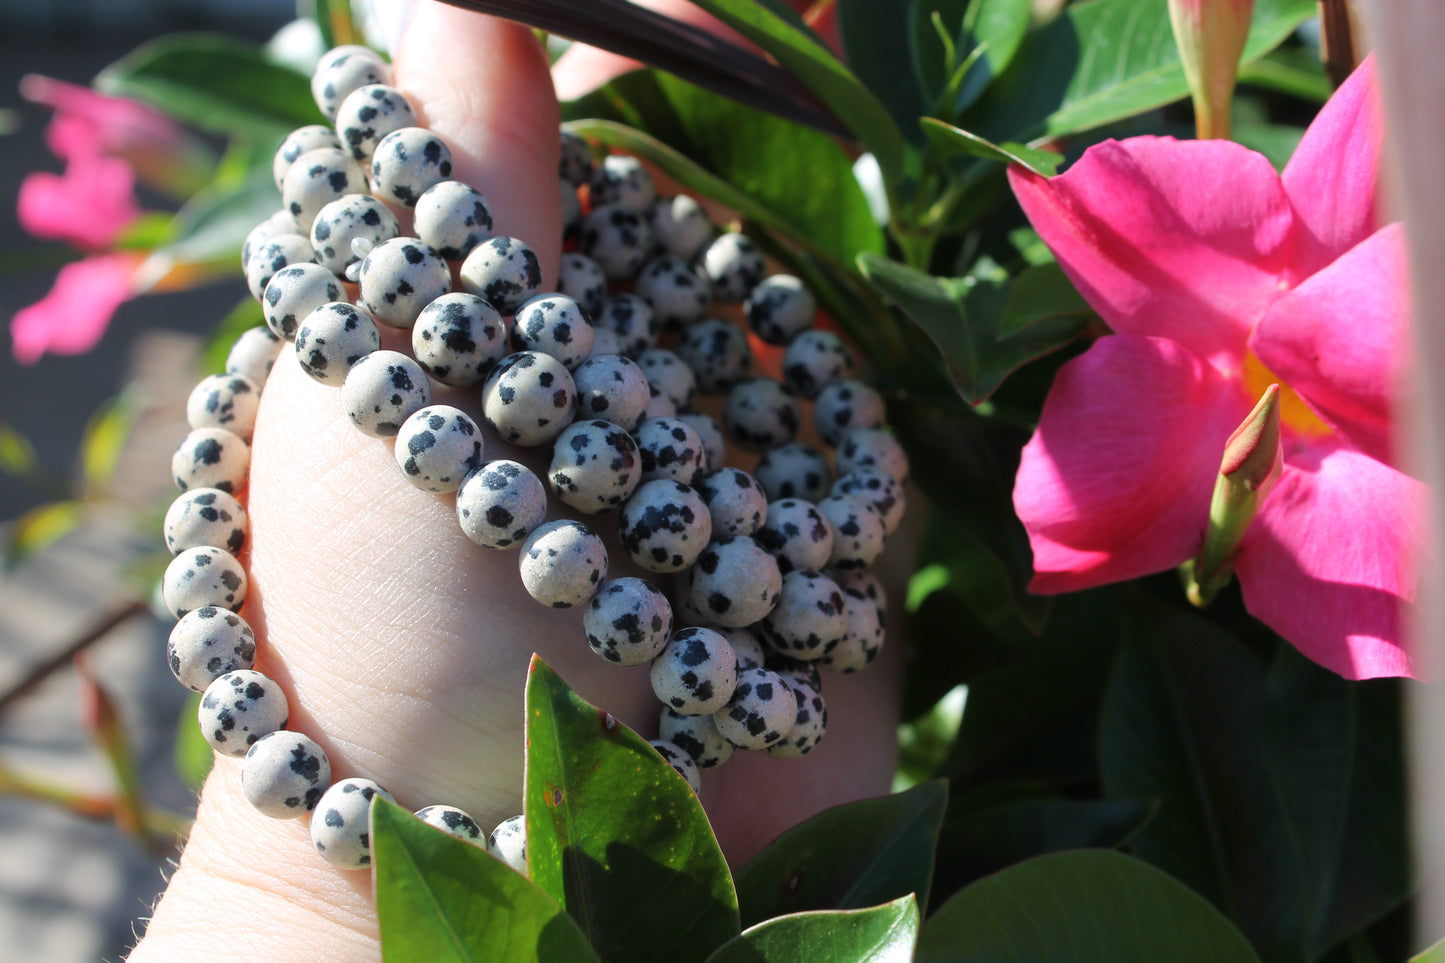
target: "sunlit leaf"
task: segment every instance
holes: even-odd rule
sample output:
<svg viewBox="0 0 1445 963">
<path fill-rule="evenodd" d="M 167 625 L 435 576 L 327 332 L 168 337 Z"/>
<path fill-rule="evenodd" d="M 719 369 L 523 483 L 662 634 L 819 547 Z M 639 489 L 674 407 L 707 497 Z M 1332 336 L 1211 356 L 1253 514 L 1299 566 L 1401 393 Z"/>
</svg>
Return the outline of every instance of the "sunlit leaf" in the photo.
<svg viewBox="0 0 1445 963">
<path fill-rule="evenodd" d="M 113 478 L 120 455 L 139 414 L 139 406 L 133 394 L 126 390 L 99 409 L 89 420 L 82 437 L 80 449 L 82 471 L 87 485 L 96 488 L 108 485 Z"/>
<path fill-rule="evenodd" d="M 197 714 L 201 693 L 191 693 L 177 719 L 174 755 L 176 770 L 185 784 L 194 791 L 199 791 L 214 764 L 214 751 L 206 740 L 197 721 Z"/>
<path fill-rule="evenodd" d="M 919 918 L 918 902 L 910 895 L 886 904 L 863 909 L 807 912 L 770 919 L 743 932 L 708 958 L 707 963 L 811 963 L 822 960 L 832 963 L 910 963 L 917 941 Z"/>
<path fill-rule="evenodd" d="M 1062 161 L 1062 156 L 1055 152 L 1013 143 L 995 144 L 977 135 L 933 118 L 922 118 L 922 128 L 941 158 L 962 154 L 1019 165 L 1040 176 L 1051 176 Z"/>
<path fill-rule="evenodd" d="M 79 525 L 83 517 L 83 505 L 74 501 L 47 503 L 30 510 L 18 518 L 9 526 L 4 553 L 4 569 L 10 570 L 72 531 Z"/>
</svg>

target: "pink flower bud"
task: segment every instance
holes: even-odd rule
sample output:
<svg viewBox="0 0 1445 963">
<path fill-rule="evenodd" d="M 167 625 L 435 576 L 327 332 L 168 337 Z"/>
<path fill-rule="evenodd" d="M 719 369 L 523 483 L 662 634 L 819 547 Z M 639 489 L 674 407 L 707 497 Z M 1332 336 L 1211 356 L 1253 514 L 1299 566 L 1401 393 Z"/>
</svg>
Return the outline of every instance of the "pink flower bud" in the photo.
<svg viewBox="0 0 1445 963">
<path fill-rule="evenodd" d="M 1228 138 L 1230 133 L 1230 105 L 1236 81 L 1238 64 L 1250 29 L 1254 0 L 1169 0 L 1171 22 L 1195 108 L 1197 137 L 1202 138 Z"/>
</svg>

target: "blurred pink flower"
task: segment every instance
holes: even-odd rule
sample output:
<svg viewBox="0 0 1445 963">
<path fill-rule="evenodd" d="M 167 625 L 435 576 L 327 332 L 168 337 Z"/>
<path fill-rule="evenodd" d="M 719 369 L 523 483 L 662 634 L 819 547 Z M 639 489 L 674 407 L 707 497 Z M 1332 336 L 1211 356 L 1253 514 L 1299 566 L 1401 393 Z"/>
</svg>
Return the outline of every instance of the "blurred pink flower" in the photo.
<svg viewBox="0 0 1445 963">
<path fill-rule="evenodd" d="M 1403 231 L 1399 223 L 1376 229 L 1376 192 L 1382 133 L 1372 62 L 1367 61 L 1322 109 L 1281 177 L 1263 157 L 1232 142 L 1137 138 L 1093 146 L 1062 176 L 1045 179 L 1014 168 L 1010 181 L 1027 215 L 1078 288 L 1114 331 L 1060 369 L 1036 432 L 1024 450 L 1013 498 L 1034 550 L 1036 593 L 1067 592 L 1165 570 L 1191 558 L 1199 549 L 1224 443 L 1269 383 L 1281 384 L 1283 470 L 1241 543 L 1234 564 L 1248 609 L 1313 660 L 1347 678 L 1412 675 L 1412 662 L 1402 643 L 1404 608 L 1414 599 L 1416 550 L 1424 512 L 1424 486 L 1393 467 L 1391 402 L 1404 374 L 1409 312 Z"/>
<path fill-rule="evenodd" d="M 135 294 L 135 276 L 144 256 L 130 251 L 93 256 L 67 265 L 61 269 L 51 290 L 42 300 L 16 313 L 11 323 L 12 349 L 16 360 L 23 364 L 35 363 L 44 353 L 79 354 L 91 350 L 100 340 L 119 305 Z"/>
<path fill-rule="evenodd" d="M 21 183 L 17 203 L 18 220 L 22 228 L 37 238 L 62 240 L 88 250 L 102 249 L 114 243 L 141 212 L 134 195 L 134 173 L 126 162 L 97 153 L 89 154 L 76 153 L 68 162 L 63 176 L 41 171 L 30 174 Z"/>
</svg>

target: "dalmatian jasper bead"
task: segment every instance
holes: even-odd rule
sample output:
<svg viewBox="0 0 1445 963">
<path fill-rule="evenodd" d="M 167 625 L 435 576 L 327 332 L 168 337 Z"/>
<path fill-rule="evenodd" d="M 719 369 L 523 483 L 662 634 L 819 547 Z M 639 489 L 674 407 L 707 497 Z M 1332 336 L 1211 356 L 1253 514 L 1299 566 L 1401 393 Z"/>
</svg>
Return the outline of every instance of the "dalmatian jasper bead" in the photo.
<svg viewBox="0 0 1445 963">
<path fill-rule="evenodd" d="M 783 576 L 781 593 L 777 604 L 761 623 L 761 628 L 771 647 L 791 657 L 806 661 L 821 658 L 841 640 L 847 628 L 847 609 L 841 589 L 827 576 L 811 571 L 791 571 Z"/>
<path fill-rule="evenodd" d="M 393 801 L 391 794 L 372 780 L 354 777 L 334 782 L 322 795 L 316 806 L 310 822 L 310 834 L 313 845 L 326 861 L 340 869 L 363 869 L 371 864 L 371 811 L 374 799 L 378 797 Z"/>
<path fill-rule="evenodd" d="M 607 297 L 607 280 L 600 266 L 586 255 L 574 251 L 562 254 L 557 288 L 558 292 L 570 296 L 580 305 L 587 318 L 592 319 L 600 315 Z"/>
<path fill-rule="evenodd" d="M 663 592 L 650 582 L 639 578 L 625 577 L 607 580 L 588 604 L 583 616 L 583 627 L 589 646 L 599 656 L 615 664 L 627 666 L 641 665 L 654 659 L 666 645 L 672 632 L 673 618 L 672 608 Z"/>
<path fill-rule="evenodd" d="M 672 600 L 674 619 L 674 624 L 676 628 L 699 626 L 722 629 L 695 605 L 692 595 L 685 590 L 675 590 Z M 679 579 L 685 580 L 686 572 Z"/>
<path fill-rule="evenodd" d="M 541 268 L 535 252 L 521 240 L 506 236 L 493 236 L 477 244 L 463 261 L 459 274 L 462 290 L 481 297 L 504 315 L 510 315 L 541 290 Z"/>
<path fill-rule="evenodd" d="M 705 394 L 717 394 L 725 392 L 747 376 L 752 359 L 746 336 L 740 328 L 719 319 L 707 319 L 684 329 L 678 343 L 676 353 L 696 376 L 697 389 Z"/>
<path fill-rule="evenodd" d="M 362 260 L 356 249 L 370 249 L 399 235 L 399 226 L 395 216 L 380 200 L 365 194 L 348 194 L 328 203 L 320 209 L 312 223 L 310 236 L 318 264 L 336 276 L 345 276 L 348 268 Z"/>
<path fill-rule="evenodd" d="M 637 487 L 640 469 L 636 443 L 627 431 L 607 421 L 595 419 L 571 423 L 555 440 L 548 478 L 552 493 L 566 505 L 585 514 L 601 512 L 623 504 Z"/>
<path fill-rule="evenodd" d="M 507 442 L 528 447 L 551 443 L 573 419 L 576 397 L 575 384 L 565 365 L 548 355 L 536 352 L 518 352 L 503 358 L 489 374 L 482 391 L 483 413 L 489 425 Z"/>
<path fill-rule="evenodd" d="M 167 664 L 180 683 L 194 692 L 204 692 L 219 676 L 239 670 L 250 669 L 254 663 L 256 643 L 252 629 L 238 614 L 215 606 L 205 606 L 189 612 L 179 620 L 169 635 L 167 645 Z"/>
<path fill-rule="evenodd" d="M 241 778 L 243 793 L 256 811 L 271 818 L 286 819 L 297 817 L 313 810 L 331 781 L 331 766 L 328 757 L 316 742 L 303 734 L 282 729 L 261 737 L 246 754 L 242 765 Z"/>
<path fill-rule="evenodd" d="M 279 353 L 283 342 L 266 325 L 258 325 L 241 333 L 228 353 L 224 370 L 230 374 L 237 374 L 248 378 L 257 385 L 264 385 Z"/>
<path fill-rule="evenodd" d="M 894 435 L 885 429 L 859 428 L 846 431 L 839 441 L 836 456 L 836 464 L 840 476 L 861 468 L 880 470 L 901 483 L 909 477 L 909 463 L 907 453 Z"/>
<path fill-rule="evenodd" d="M 789 343 L 784 353 L 782 363 L 783 381 L 799 396 L 808 400 L 814 400 L 823 387 L 835 382 L 852 378 L 854 373 L 853 353 L 839 336 L 831 332 L 813 329 L 800 334 Z"/>
<path fill-rule="evenodd" d="M 672 399 L 655 387 L 650 386 L 650 398 L 644 420 L 662 418 L 675 418 L 679 412 Z"/>
<path fill-rule="evenodd" d="M 361 360 L 380 348 L 379 330 L 368 313 L 342 300 L 321 305 L 306 316 L 296 332 L 295 348 L 300 367 L 313 379 L 334 387 L 341 387 L 353 367 Z"/>
<path fill-rule="evenodd" d="M 614 203 L 596 207 L 584 218 L 580 240 L 582 252 L 598 265 L 607 279 L 613 282 L 626 281 L 636 276 L 650 256 L 653 242 L 650 229 L 644 216 L 633 208 Z"/>
<path fill-rule="evenodd" d="M 451 273 L 446 263 L 419 238 L 397 237 L 381 242 L 362 259 L 359 277 L 360 293 L 359 304 L 369 312 L 378 323 L 405 329 L 412 327 L 421 311 L 427 304 L 451 291 Z"/>
<path fill-rule="evenodd" d="M 647 378 L 650 387 L 669 398 L 677 410 L 685 409 L 691 405 L 696 389 L 696 377 L 690 367 L 675 352 L 660 348 L 650 348 L 637 355 L 637 363 Z"/>
<path fill-rule="evenodd" d="M 534 530 L 521 547 L 520 569 L 523 585 L 531 596 L 539 602 L 553 608 L 567 608 L 587 603 L 595 596 L 607 575 L 608 561 L 605 547 L 600 537 L 584 524 L 569 518 L 543 524 Z"/>
<path fill-rule="evenodd" d="M 274 274 L 265 288 L 262 300 L 264 316 L 268 327 L 277 337 L 289 341 L 294 339 L 301 321 L 313 311 L 325 304 L 345 301 L 346 293 L 340 281 L 330 270 L 316 263 L 302 263 L 283 267 Z"/>
<path fill-rule="evenodd" d="M 680 194 L 655 200 L 648 211 L 649 224 L 652 229 L 656 243 L 664 252 L 691 262 L 712 239 L 713 226 L 703 207 L 690 195 Z"/>
<path fill-rule="evenodd" d="M 604 328 L 600 329 L 594 328 L 594 340 L 593 355 L 624 355 L 624 345 L 619 335 L 613 330 Z"/>
<path fill-rule="evenodd" d="M 179 489 L 185 491 L 194 488 L 214 488 L 232 494 L 238 494 L 246 485 L 250 462 L 250 448 L 243 439 L 228 430 L 209 427 L 192 430 L 178 447 L 172 458 L 172 475 Z"/>
<path fill-rule="evenodd" d="M 512 346 L 516 351 L 534 351 L 548 354 L 571 370 L 592 354 L 593 330 L 579 305 L 573 298 L 557 293 L 537 295 L 518 308 L 513 321 Z"/>
<path fill-rule="evenodd" d="M 661 702 L 683 715 L 706 715 L 721 709 L 732 695 L 738 679 L 737 659 L 731 645 L 714 630 L 702 627 L 691 627 L 674 632 L 665 648 L 652 663 L 650 674 L 653 690 Z"/>
<path fill-rule="evenodd" d="M 459 525 L 466 536 L 483 547 L 504 549 L 519 545 L 546 517 L 547 508 L 545 491 L 541 480 L 529 469 L 517 462 L 508 460 L 493 460 L 465 478 L 457 494 L 456 509 Z"/>
<path fill-rule="evenodd" d="M 300 232 L 300 227 L 289 211 L 282 210 L 274 213 L 249 231 L 242 245 L 241 265 L 243 273 L 249 272 L 249 267 L 252 256 L 268 241 L 281 234 L 296 234 Z"/>
<path fill-rule="evenodd" d="M 485 849 L 487 844 L 481 828 L 474 818 L 460 808 L 447 805 L 431 805 L 416 811 L 413 815 L 424 823 L 459 839 L 472 843 L 480 848 Z"/>
<path fill-rule="evenodd" d="M 827 706 L 820 692 L 800 681 L 788 680 L 788 684 L 794 695 L 797 707 L 793 724 L 784 738 L 765 748 L 767 754 L 775 757 L 791 759 L 800 758 L 813 750 L 826 734 L 827 722 Z"/>
<path fill-rule="evenodd" d="M 767 657 L 763 644 L 752 630 L 745 628 L 720 628 L 716 630 L 725 637 L 733 647 L 738 659 L 740 669 L 758 667 L 766 667 Z"/>
<path fill-rule="evenodd" d="M 704 457 L 700 438 L 690 426 L 674 417 L 647 418 L 635 433 L 642 471 L 640 479 L 644 482 L 660 479 L 668 479 L 690 486 L 697 474 L 705 470 Z"/>
<path fill-rule="evenodd" d="M 850 588 L 843 588 L 848 617 L 847 627 L 842 639 L 816 663 L 822 668 L 844 674 L 860 671 L 876 659 L 882 648 L 885 638 L 884 614 L 880 605 L 863 592 Z"/>
<path fill-rule="evenodd" d="M 559 178 L 575 188 L 589 182 L 593 169 L 593 162 L 591 148 L 581 136 L 569 130 L 562 130 L 560 139 Z"/>
<path fill-rule="evenodd" d="M 816 313 L 816 302 L 810 290 L 795 275 L 777 274 L 763 279 L 752 288 L 744 305 L 744 313 L 752 330 L 764 341 L 772 344 L 785 345 L 812 327 Z"/>
<path fill-rule="evenodd" d="M 247 577 L 244 569 L 236 558 L 222 549 L 212 546 L 199 546 L 179 552 L 169 564 L 162 579 L 162 598 L 167 608 L 178 620 L 188 612 L 210 605 L 238 611 L 245 598 L 247 590 Z"/>
<path fill-rule="evenodd" d="M 174 555 L 190 548 L 209 546 L 220 548 L 233 555 L 238 554 L 245 543 L 248 527 L 248 515 L 241 503 L 228 493 L 212 488 L 195 488 L 182 493 L 168 508 L 163 525 L 164 537 L 169 551 Z"/>
<path fill-rule="evenodd" d="M 689 716 L 680 714 L 668 706 L 663 706 L 659 722 L 659 742 L 671 745 L 685 753 L 695 765 L 697 770 L 716 768 L 729 760 L 736 748 L 719 733 L 711 715 Z"/>
<path fill-rule="evenodd" d="M 444 180 L 426 189 L 415 203 L 414 226 L 418 237 L 437 251 L 438 255 L 448 261 L 459 261 L 466 257 L 477 245 L 491 236 L 493 221 L 489 205 L 481 192 L 470 186 L 455 180 Z"/>
<path fill-rule="evenodd" d="M 637 429 L 645 417 L 651 394 L 648 380 L 640 367 L 633 361 L 618 354 L 595 354 L 572 371 L 577 395 L 578 412 L 582 416 L 610 421 L 628 431 Z"/>
<path fill-rule="evenodd" d="M 246 668 L 224 673 L 218 676 L 205 687 L 198 708 L 198 721 L 203 736 L 216 752 L 238 758 L 245 756 L 252 745 L 268 734 L 284 729 L 289 719 L 289 704 L 278 683 L 259 672 Z"/>
<path fill-rule="evenodd" d="M 660 739 L 648 743 L 675 772 L 685 780 L 692 791 L 697 795 L 702 790 L 698 766 L 688 753 L 668 741 Z"/>
<path fill-rule="evenodd" d="M 405 207 L 415 207 L 420 197 L 425 191 L 451 177 L 453 164 L 450 150 L 441 138 L 425 128 L 412 126 L 393 130 L 379 141 L 372 155 L 370 170 L 372 189 L 381 198 Z"/>
<path fill-rule="evenodd" d="M 697 479 L 696 488 L 705 503 L 712 522 L 712 531 L 719 535 L 733 536 L 740 535 L 751 536 L 762 526 L 768 511 L 768 500 L 761 487 L 753 477 L 740 469 L 725 467 L 701 476 Z"/>
<path fill-rule="evenodd" d="M 803 443 L 793 442 L 773 449 L 765 453 L 755 469 L 755 474 L 769 499 L 800 498 L 815 502 L 826 496 L 832 480 L 826 456 L 819 450 Z"/>
<path fill-rule="evenodd" d="M 777 603 L 783 580 L 776 560 L 748 536 L 718 537 L 704 550 L 694 565 L 687 570 L 682 590 L 689 598 L 692 605 L 709 623 L 732 628 L 751 626 L 768 614 Z"/>
<path fill-rule="evenodd" d="M 335 120 L 340 106 L 349 94 L 360 87 L 372 84 L 385 84 L 391 81 L 391 67 L 374 51 L 362 45 L 342 45 L 327 51 L 318 62 L 311 78 L 311 90 L 317 105 L 329 120 Z"/>
<path fill-rule="evenodd" d="M 824 498 L 816 504 L 817 510 L 826 518 L 833 533 L 832 549 L 826 564 L 831 568 L 841 570 L 867 568 L 873 565 L 883 551 L 886 535 L 883 518 L 868 500 L 854 496 Z"/>
<path fill-rule="evenodd" d="M 278 190 L 282 189 L 286 173 L 301 155 L 312 150 L 323 148 L 340 148 L 341 144 L 332 128 L 320 124 L 304 126 L 292 131 L 282 142 L 273 158 L 273 179 Z"/>
<path fill-rule="evenodd" d="M 346 375 L 341 390 L 343 407 L 354 424 L 365 434 L 383 438 L 395 436 L 406 419 L 430 403 L 430 386 L 424 371 L 413 359 L 402 353 L 388 350 L 377 350 L 360 359 Z"/>
<path fill-rule="evenodd" d="M 668 330 L 683 328 L 704 318 L 711 299 L 711 291 L 709 281 L 687 261 L 672 255 L 664 255 L 648 262 L 637 278 L 635 289 L 652 310 L 657 324 Z"/>
<path fill-rule="evenodd" d="M 226 429 L 247 441 L 251 440 L 260 399 L 260 388 L 248 378 L 240 375 L 224 374 L 208 376 L 198 383 L 189 396 L 186 408 L 188 425 L 192 428 L 217 427 Z"/>
<path fill-rule="evenodd" d="M 245 269 L 247 284 L 251 293 L 257 300 L 261 300 L 270 282 L 276 273 L 289 265 L 313 262 L 315 255 L 309 238 L 299 233 L 280 233 L 264 241 L 253 250 Z"/>
<path fill-rule="evenodd" d="M 670 480 L 654 480 L 640 486 L 623 508 L 618 523 L 619 537 L 624 549 L 636 564 L 649 571 L 659 573 L 679 572 L 691 565 L 708 545 L 712 532 L 711 517 L 701 496 L 689 486 Z"/>
<path fill-rule="evenodd" d="M 594 319 L 594 328 L 614 330 L 622 342 L 622 354 L 635 359 L 657 343 L 657 324 L 651 307 L 639 295 L 628 293 L 614 294 L 604 302 L 602 310 Z"/>
<path fill-rule="evenodd" d="M 769 503 L 764 523 L 754 536 L 758 544 L 777 558 L 779 569 L 785 576 L 792 571 L 819 571 L 828 563 L 833 545 L 833 531 L 827 519 L 812 503 L 801 499 L 787 498 Z"/>
<path fill-rule="evenodd" d="M 356 161 L 368 162 L 380 141 L 388 134 L 401 128 L 417 126 L 416 113 L 407 99 L 397 88 L 381 83 L 359 87 L 346 96 L 337 111 L 335 121 L 340 139 Z"/>
<path fill-rule="evenodd" d="M 406 419 L 398 433 L 393 451 L 396 462 L 409 482 L 421 490 L 439 493 L 456 491 L 467 476 L 483 465 L 483 439 L 481 431 L 471 417 L 459 409 L 446 405 L 428 405 Z"/>
<path fill-rule="evenodd" d="M 887 597 L 882 584 L 878 577 L 870 571 L 860 569 L 840 571 L 831 571 L 827 573 L 846 594 L 866 598 L 879 609 L 880 626 L 886 611 Z"/>
<path fill-rule="evenodd" d="M 344 149 L 325 147 L 309 151 L 300 156 L 287 172 L 282 189 L 283 206 L 291 213 L 305 233 L 309 234 L 318 213 L 328 204 L 346 195 L 367 193 L 367 184 L 363 168 Z"/>
<path fill-rule="evenodd" d="M 723 414 L 724 428 L 731 442 L 748 451 L 761 452 L 792 442 L 799 427 L 801 415 L 797 400 L 786 386 L 772 378 L 759 377 L 741 382 L 729 392 Z"/>
<path fill-rule="evenodd" d="M 765 667 L 777 673 L 789 682 L 800 682 L 817 691 L 822 692 L 822 674 L 817 662 L 811 661 L 804 661 L 786 656 L 770 649 L 767 652 Z"/>
<path fill-rule="evenodd" d="M 876 469 L 859 468 L 841 476 L 835 482 L 830 493 L 834 496 L 859 496 L 870 502 L 882 517 L 886 534 L 891 535 L 901 522 L 906 506 L 906 499 L 902 485 L 890 475 Z"/>
<path fill-rule="evenodd" d="M 755 244 L 744 235 L 734 232 L 721 235 L 711 242 L 702 255 L 700 265 L 711 286 L 713 298 L 724 303 L 735 303 L 743 301 L 757 284 L 763 280 L 766 268 L 762 254 Z"/>
<path fill-rule="evenodd" d="M 819 435 L 827 444 L 836 446 L 848 430 L 861 428 L 877 429 L 886 426 L 886 412 L 882 396 L 874 389 L 861 381 L 847 380 L 826 385 L 819 393 L 814 406 L 813 423 Z"/>
<path fill-rule="evenodd" d="M 527 856 L 525 818 L 522 814 L 505 819 L 489 835 L 486 846 L 490 854 L 523 876 L 527 875 Z"/>
<path fill-rule="evenodd" d="M 712 716 L 720 734 L 737 748 L 760 750 L 779 742 L 788 734 L 796 719 L 796 698 L 787 682 L 776 673 L 764 668 L 750 668 L 739 672 L 736 687 L 726 705 Z"/>
<path fill-rule="evenodd" d="M 639 212 L 646 211 L 656 197 L 656 189 L 652 177 L 637 158 L 625 155 L 608 155 L 598 164 L 594 166 L 590 179 L 591 194 L 594 206 L 618 204 Z"/>
<path fill-rule="evenodd" d="M 700 412 L 674 413 L 674 417 L 688 425 L 697 433 L 702 443 L 704 454 L 704 464 L 708 466 L 722 465 L 726 458 L 726 440 L 721 428 L 710 415 Z"/>
<path fill-rule="evenodd" d="M 466 387 L 481 384 L 493 368 L 508 352 L 505 323 L 500 314 L 482 298 L 462 292 L 444 294 L 422 309 L 412 330 L 412 347 L 416 359 L 430 377 L 443 384 L 455 387 Z"/>
</svg>

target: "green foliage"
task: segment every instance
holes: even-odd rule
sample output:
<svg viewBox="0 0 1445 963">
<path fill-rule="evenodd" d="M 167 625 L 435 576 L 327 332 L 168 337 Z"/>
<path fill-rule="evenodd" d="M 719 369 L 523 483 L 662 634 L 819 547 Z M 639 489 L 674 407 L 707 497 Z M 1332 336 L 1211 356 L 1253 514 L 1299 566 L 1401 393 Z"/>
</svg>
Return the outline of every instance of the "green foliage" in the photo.
<svg viewBox="0 0 1445 963">
<path fill-rule="evenodd" d="M 775 918 L 748 929 L 708 958 L 707 963 L 809 963 L 824 959 L 832 963 L 908 963 L 912 960 L 919 926 L 919 909 L 916 901 L 910 894 L 890 903 L 866 909 L 806 912 Z"/>
<path fill-rule="evenodd" d="M 214 763 L 214 752 L 197 724 L 197 716 L 201 693 L 191 693 L 178 717 L 175 733 L 174 762 L 178 773 L 185 784 L 194 791 L 199 792 Z"/>
</svg>

